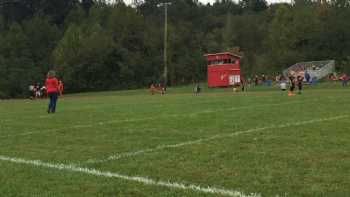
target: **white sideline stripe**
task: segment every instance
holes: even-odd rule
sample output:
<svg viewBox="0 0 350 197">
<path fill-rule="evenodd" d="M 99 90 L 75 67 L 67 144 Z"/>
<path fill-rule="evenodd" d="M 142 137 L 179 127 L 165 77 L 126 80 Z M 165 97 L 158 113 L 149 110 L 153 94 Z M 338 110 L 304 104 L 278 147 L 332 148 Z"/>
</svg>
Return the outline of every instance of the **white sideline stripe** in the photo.
<svg viewBox="0 0 350 197">
<path fill-rule="evenodd" d="M 46 129 L 35 131 L 26 132 L 12 135 L 8 135 L 0 136 L 0 138 L 14 137 L 17 136 L 25 136 L 40 133 L 56 132 L 62 130 L 70 129 L 85 128 L 89 128 L 100 125 L 113 124 L 117 123 L 134 122 L 140 121 L 151 120 L 159 119 L 159 116 L 152 116 L 154 117 L 139 118 L 135 118 L 119 120 L 113 120 L 109 121 L 99 122 L 92 124 L 76 125 L 67 127 L 63 127 L 52 129 Z M 267 104 L 253 105 L 245 106 L 228 108 L 215 110 L 207 110 L 185 114 L 173 114 L 160 116 L 163 117 L 193 117 L 202 114 L 213 113 L 227 111 L 231 111 L 241 109 L 246 109 L 259 107 L 274 106 L 286 105 L 300 103 L 305 103 L 305 101 L 290 101 L 292 102 L 278 103 Z"/>
<path fill-rule="evenodd" d="M 104 159 L 97 160 L 91 159 L 88 160 L 84 163 L 91 164 L 98 163 L 102 163 L 114 160 L 118 160 L 124 158 L 140 155 L 146 153 L 154 152 L 165 149 L 172 148 L 176 148 L 184 146 L 189 145 L 199 144 L 205 141 L 210 141 L 216 139 L 236 136 L 241 134 L 245 134 L 260 131 L 266 130 L 270 129 L 283 128 L 294 126 L 297 126 L 319 122 L 336 120 L 341 119 L 348 117 L 348 115 L 340 115 L 342 116 L 338 116 L 327 118 L 315 119 L 306 121 L 302 121 L 293 123 L 288 123 L 281 125 L 273 125 L 266 127 L 257 128 L 249 129 L 244 131 L 240 131 L 228 134 L 216 135 L 206 138 L 201 138 L 197 140 L 189 141 L 181 143 L 169 145 L 161 145 L 154 148 L 151 148 L 137 151 L 118 154 L 110 156 Z"/>
<path fill-rule="evenodd" d="M 217 188 L 213 187 L 203 187 L 198 185 L 181 183 L 166 181 L 160 181 L 151 179 L 146 177 L 134 176 L 129 176 L 111 172 L 107 171 L 102 171 L 95 169 L 79 167 L 73 164 L 60 164 L 48 163 L 38 160 L 27 160 L 20 158 L 14 158 L 0 155 L 0 160 L 20 164 L 25 164 L 33 166 L 54 169 L 63 171 L 76 172 L 102 177 L 112 178 L 116 178 L 129 181 L 141 183 L 148 185 L 159 186 L 177 189 L 194 191 L 204 193 L 208 193 L 227 196 L 238 197 L 259 197 L 262 195 L 254 193 L 250 194 L 245 194 L 239 191 L 224 189 Z"/>
</svg>

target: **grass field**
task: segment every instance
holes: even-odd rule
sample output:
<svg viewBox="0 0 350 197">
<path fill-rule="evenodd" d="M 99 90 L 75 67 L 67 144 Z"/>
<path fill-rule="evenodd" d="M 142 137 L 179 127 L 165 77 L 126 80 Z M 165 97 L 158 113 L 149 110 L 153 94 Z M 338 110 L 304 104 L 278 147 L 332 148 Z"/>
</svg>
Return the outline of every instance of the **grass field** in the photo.
<svg viewBox="0 0 350 197">
<path fill-rule="evenodd" d="M 290 97 L 276 89 L 268 88 L 253 89 L 247 92 L 233 93 L 228 89 L 210 89 L 197 96 L 191 93 L 191 87 L 182 87 L 170 90 L 168 95 L 149 95 L 146 90 L 111 92 L 69 95 L 59 99 L 57 114 L 46 114 L 47 100 L 14 100 L 0 101 L 0 196 L 154 196 L 158 197 L 171 196 L 306 196 L 350 196 L 350 88 L 342 88 L 332 84 L 324 84 L 316 87 L 306 89 L 303 94 Z"/>
</svg>

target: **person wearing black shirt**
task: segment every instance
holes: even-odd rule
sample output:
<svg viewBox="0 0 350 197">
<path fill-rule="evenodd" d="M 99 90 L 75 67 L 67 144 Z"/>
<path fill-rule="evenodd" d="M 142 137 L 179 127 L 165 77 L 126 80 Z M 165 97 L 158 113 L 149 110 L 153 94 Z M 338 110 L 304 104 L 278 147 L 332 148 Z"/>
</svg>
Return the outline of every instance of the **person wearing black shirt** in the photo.
<svg viewBox="0 0 350 197">
<path fill-rule="evenodd" d="M 298 94 L 301 94 L 303 86 L 303 83 L 304 77 L 299 75 L 297 78 L 298 92 Z"/>
<path fill-rule="evenodd" d="M 293 96 L 296 94 L 293 93 L 295 88 L 295 77 L 292 75 L 290 75 L 289 78 L 290 82 L 290 86 L 288 94 L 288 96 Z"/>
</svg>

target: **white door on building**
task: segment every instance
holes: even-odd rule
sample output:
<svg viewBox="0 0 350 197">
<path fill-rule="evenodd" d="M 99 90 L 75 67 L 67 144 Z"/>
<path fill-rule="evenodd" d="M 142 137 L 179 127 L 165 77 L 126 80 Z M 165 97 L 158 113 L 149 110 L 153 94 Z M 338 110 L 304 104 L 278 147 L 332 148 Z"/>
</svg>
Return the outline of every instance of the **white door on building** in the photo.
<svg viewBox="0 0 350 197">
<path fill-rule="evenodd" d="M 229 78 L 229 84 L 232 85 L 237 84 L 235 83 L 240 83 L 240 75 L 230 75 Z"/>
</svg>

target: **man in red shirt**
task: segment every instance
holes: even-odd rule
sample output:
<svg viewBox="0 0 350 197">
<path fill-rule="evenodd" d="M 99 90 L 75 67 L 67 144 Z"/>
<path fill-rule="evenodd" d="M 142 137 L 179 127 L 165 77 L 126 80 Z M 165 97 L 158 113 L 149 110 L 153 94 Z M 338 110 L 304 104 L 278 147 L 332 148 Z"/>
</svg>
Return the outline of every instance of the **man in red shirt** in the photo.
<svg viewBox="0 0 350 197">
<path fill-rule="evenodd" d="M 342 85 L 343 87 L 347 86 L 347 84 L 349 80 L 349 75 L 348 77 L 346 73 L 343 73 L 341 77 L 340 78 L 341 82 L 342 80 Z"/>
<path fill-rule="evenodd" d="M 57 100 L 58 98 L 59 89 L 58 85 L 59 86 L 57 78 L 55 76 L 55 72 L 53 71 L 49 71 L 47 75 L 47 78 L 45 84 L 48 96 L 50 100 L 49 99 L 48 113 L 55 113 Z"/>
</svg>

